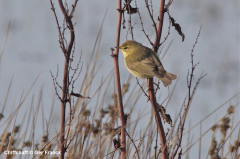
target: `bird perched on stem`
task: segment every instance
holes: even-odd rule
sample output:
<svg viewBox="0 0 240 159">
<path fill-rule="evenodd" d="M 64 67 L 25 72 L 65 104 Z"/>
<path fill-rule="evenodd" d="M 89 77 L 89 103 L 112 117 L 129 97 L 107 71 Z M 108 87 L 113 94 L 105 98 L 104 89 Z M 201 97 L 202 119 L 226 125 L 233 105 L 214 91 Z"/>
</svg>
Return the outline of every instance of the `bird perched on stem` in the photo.
<svg viewBox="0 0 240 159">
<path fill-rule="evenodd" d="M 122 50 L 124 57 L 125 64 L 130 73 L 139 78 L 153 78 L 153 76 L 154 76 L 161 80 L 163 84 L 165 87 L 169 86 L 172 82 L 173 79 L 174 81 L 177 77 L 177 75 L 170 73 L 166 71 L 165 70 L 157 55 L 152 49 L 148 48 L 137 42 L 132 40 L 127 40 L 118 48 Z"/>
</svg>

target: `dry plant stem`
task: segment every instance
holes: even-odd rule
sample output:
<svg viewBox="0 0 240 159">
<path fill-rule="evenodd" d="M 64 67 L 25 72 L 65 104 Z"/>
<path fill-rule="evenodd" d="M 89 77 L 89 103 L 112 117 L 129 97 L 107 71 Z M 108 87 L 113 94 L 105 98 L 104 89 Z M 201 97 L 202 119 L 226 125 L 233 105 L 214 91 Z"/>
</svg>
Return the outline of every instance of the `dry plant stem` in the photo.
<svg viewBox="0 0 240 159">
<path fill-rule="evenodd" d="M 133 31 L 133 27 L 131 23 L 131 14 L 130 14 L 129 15 L 129 20 L 128 20 L 130 32 L 132 40 L 134 40 Z M 129 0 L 128 3 L 129 3 L 133 0 Z M 129 13 L 130 13 L 130 8 L 129 6 Z"/>
<path fill-rule="evenodd" d="M 153 82 L 153 78 L 151 78 L 147 80 L 148 87 L 148 91 L 150 100 L 153 110 L 153 111 L 157 125 L 157 127 L 161 143 L 162 157 L 162 159 L 167 159 L 168 157 L 168 149 L 166 145 L 166 138 L 164 130 L 160 116 L 158 110 L 156 99 L 154 91 Z M 155 39 L 153 51 L 154 50 L 156 53 L 158 50 L 161 37 L 162 28 L 163 26 L 164 8 L 165 0 L 161 0 L 160 3 L 159 14 L 158 19 L 157 34 Z"/>
<path fill-rule="evenodd" d="M 156 144 L 154 148 L 155 150 L 155 158 L 157 158 L 157 144 L 158 138 L 158 134 L 156 132 Z"/>
<path fill-rule="evenodd" d="M 165 11 L 164 8 L 165 0 L 161 0 L 160 2 L 159 13 L 158 20 L 157 31 L 157 35 L 155 39 L 154 46 L 156 50 L 153 51 L 157 52 L 160 42 L 161 36 L 163 25 L 164 15 Z"/>
<path fill-rule="evenodd" d="M 65 132 L 65 116 L 66 106 L 67 100 L 66 102 L 67 96 L 67 92 L 68 88 L 67 88 L 68 70 L 69 58 L 65 58 L 64 68 L 63 77 L 63 88 L 61 100 L 61 118 L 60 122 L 61 126 L 60 131 L 60 148 L 61 154 L 60 158 L 63 159 L 64 159 L 64 154 L 66 150 L 64 145 L 65 135 L 64 136 Z"/>
<path fill-rule="evenodd" d="M 173 156 L 174 157 L 176 157 L 176 155 L 178 151 L 178 150 L 181 146 L 183 133 L 185 123 L 187 115 L 188 112 L 192 101 L 193 96 L 200 81 L 206 74 L 200 77 L 197 82 L 195 86 L 192 91 L 191 93 L 191 91 L 193 76 L 194 76 L 193 73 L 198 63 L 196 64 L 194 64 L 193 59 L 193 55 L 194 57 L 193 52 L 195 47 L 197 43 L 197 41 L 200 35 L 201 28 L 201 26 L 195 42 L 191 51 L 191 61 L 190 61 L 192 65 L 191 72 L 190 76 L 189 74 L 189 80 L 187 76 L 188 92 L 188 101 L 186 106 L 182 117 L 183 117 L 183 118 L 180 125 L 180 129 L 179 140 L 177 146 L 177 147 Z"/>
<path fill-rule="evenodd" d="M 153 17 L 153 13 L 152 15 L 151 11 L 149 7 L 148 0 L 145 0 L 146 7 L 148 11 L 150 17 L 153 23 L 153 26 L 155 30 L 156 34 L 157 35 L 158 35 L 158 32 L 155 21 Z M 160 3 L 161 3 L 161 2 L 160 1 Z M 156 36 L 156 37 L 157 37 L 158 36 Z"/>
<path fill-rule="evenodd" d="M 157 128 L 161 143 L 161 148 L 162 152 L 165 152 L 162 155 L 162 159 L 167 159 L 167 145 L 165 148 L 166 142 L 166 138 L 164 130 L 161 119 L 159 113 L 156 101 L 156 99 L 153 86 L 153 80 L 152 78 L 147 80 L 148 84 L 148 91 L 150 100 L 155 118 L 157 124 Z"/>
<path fill-rule="evenodd" d="M 68 81 L 69 73 L 68 69 L 69 69 L 70 56 L 73 46 L 75 38 L 74 29 L 71 18 L 73 17 L 69 16 L 61 0 L 58 0 L 59 6 L 64 16 L 64 18 L 67 24 L 68 24 L 68 28 L 70 31 L 70 41 L 68 44 L 66 51 L 64 47 L 63 49 L 65 57 L 64 69 L 63 74 L 63 82 L 62 89 L 61 108 L 61 118 L 60 122 L 61 126 L 60 131 L 60 150 L 61 152 L 60 159 L 64 159 L 64 155 L 66 150 L 65 143 L 65 116 L 66 106 L 68 95 Z"/>
<path fill-rule="evenodd" d="M 144 29 L 143 24 L 142 18 L 140 14 L 140 12 L 138 9 L 138 13 L 141 25 L 143 33 L 144 33 L 148 40 L 151 45 L 153 46 L 153 44 L 150 39 L 149 36 L 149 34 L 148 36 Z M 137 5 L 136 0 L 135 1 L 135 4 L 137 8 Z"/>
<path fill-rule="evenodd" d="M 126 155 L 126 139 L 125 132 L 126 120 L 124 114 L 122 99 L 121 86 L 120 80 L 119 67 L 118 60 L 119 50 L 117 47 L 115 50 L 115 54 L 112 56 L 114 60 L 115 76 L 117 92 L 118 102 L 118 108 L 120 117 L 121 125 L 121 159 L 125 159 Z M 120 36 L 121 26 L 122 15 L 121 4 L 122 3 L 121 0 L 118 0 L 118 22 L 117 29 L 116 42 L 116 46 L 119 47 Z"/>
<path fill-rule="evenodd" d="M 126 133 L 133 144 L 136 150 L 135 152 L 137 153 L 138 159 L 140 159 L 140 158 L 137 147 L 136 146 L 133 140 L 130 135 L 129 135 L 127 131 L 126 132 Z"/>
<path fill-rule="evenodd" d="M 190 79 L 188 85 L 188 102 L 183 115 L 183 120 L 181 126 L 181 130 L 179 144 L 175 153 L 176 154 L 179 148 L 182 141 L 182 136 L 185 123 L 186 118 L 189 108 L 191 104 L 194 93 L 194 92 L 196 89 L 196 87 L 200 81 L 205 75 L 200 77 L 197 82 L 192 92 L 191 91 L 192 83 L 194 74 L 193 76 L 194 69 L 195 71 L 196 65 L 199 63 L 195 64 L 194 65 L 193 59 L 193 55 L 194 57 L 193 52 L 195 47 L 197 43 L 197 41 L 200 35 L 201 30 L 201 26 L 195 42 L 191 51 L 191 65 L 192 63 L 191 73 L 189 79 Z"/>
</svg>

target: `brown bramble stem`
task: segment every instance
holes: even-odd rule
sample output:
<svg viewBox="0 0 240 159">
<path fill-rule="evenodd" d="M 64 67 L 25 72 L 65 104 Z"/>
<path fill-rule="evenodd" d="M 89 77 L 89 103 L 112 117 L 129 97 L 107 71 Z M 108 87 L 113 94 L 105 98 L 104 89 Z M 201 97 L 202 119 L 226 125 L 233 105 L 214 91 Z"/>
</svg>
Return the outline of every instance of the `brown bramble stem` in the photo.
<svg viewBox="0 0 240 159">
<path fill-rule="evenodd" d="M 167 159 L 167 153 L 166 138 L 164 130 L 161 119 L 159 113 L 158 109 L 155 95 L 154 91 L 153 82 L 153 78 L 151 78 L 147 80 L 148 86 L 148 92 L 151 104 L 152 105 L 153 113 L 154 114 L 157 125 L 157 129 L 160 137 L 161 145 L 162 152 L 165 152 L 161 154 L 163 159 Z"/>
<path fill-rule="evenodd" d="M 166 143 L 166 138 L 164 130 L 161 119 L 159 113 L 158 109 L 155 95 L 154 91 L 153 82 L 153 78 L 151 78 L 147 80 L 148 88 L 148 92 L 150 100 L 155 118 L 157 125 L 159 135 L 161 143 L 162 157 L 162 159 L 167 159 L 168 157 L 168 149 Z M 160 3 L 158 21 L 157 30 L 157 34 L 155 39 L 153 51 L 157 52 L 159 47 L 161 36 L 163 24 L 164 14 L 164 8 L 165 0 L 161 0 Z"/>
<path fill-rule="evenodd" d="M 121 159 L 125 159 L 126 157 L 126 138 L 125 131 L 126 121 L 124 113 L 122 100 L 121 85 L 120 79 L 119 66 L 118 62 L 119 48 L 115 48 L 115 54 L 112 55 L 112 56 L 114 60 L 115 76 L 117 92 L 118 102 L 118 108 L 120 117 L 121 125 Z M 121 0 L 118 0 L 118 20 L 117 29 L 116 42 L 116 46 L 119 47 L 120 38 L 121 26 L 122 14 L 123 10 L 121 8 Z"/>
<path fill-rule="evenodd" d="M 74 29 L 71 16 L 69 16 L 61 0 L 58 0 L 59 5 L 61 10 L 63 14 L 67 24 L 70 31 L 70 41 L 67 47 L 67 49 L 63 48 L 64 53 L 65 57 L 64 67 L 63 76 L 62 96 L 61 99 L 61 117 L 60 122 L 61 126 L 60 131 L 60 150 L 61 152 L 60 159 L 64 159 L 64 155 L 66 151 L 65 140 L 65 120 L 66 110 L 66 106 L 68 95 L 68 83 L 69 73 L 68 69 L 69 69 L 70 56 L 73 46 L 75 38 L 75 36 Z M 76 5 L 76 2 L 75 3 Z"/>
</svg>

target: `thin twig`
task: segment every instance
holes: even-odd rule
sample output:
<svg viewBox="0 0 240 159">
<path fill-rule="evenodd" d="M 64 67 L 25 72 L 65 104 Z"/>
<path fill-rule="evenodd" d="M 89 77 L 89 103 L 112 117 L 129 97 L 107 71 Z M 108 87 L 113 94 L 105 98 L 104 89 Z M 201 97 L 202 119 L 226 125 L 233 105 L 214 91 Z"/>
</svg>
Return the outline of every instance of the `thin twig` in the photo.
<svg viewBox="0 0 240 159">
<path fill-rule="evenodd" d="M 136 76 L 137 83 L 146 97 L 148 97 L 148 101 L 149 101 L 149 97 L 146 92 L 145 92 L 143 88 L 140 84 L 138 78 Z"/>
<path fill-rule="evenodd" d="M 63 37 L 61 31 L 61 27 L 60 27 L 56 13 L 54 6 L 52 2 L 52 0 L 50 0 L 51 6 L 52 7 L 51 10 L 53 11 L 54 15 L 57 25 L 59 36 L 59 40 L 61 41 L 59 41 L 61 49 L 64 50 L 66 50 L 65 46 L 63 40 L 64 42 Z"/>
<path fill-rule="evenodd" d="M 139 9 L 138 8 L 138 12 L 137 12 L 139 16 L 140 21 L 142 29 L 143 32 L 146 37 L 151 45 L 153 46 L 153 44 L 150 39 L 149 36 L 149 34 L 148 36 L 144 29 L 143 24 L 142 17 L 141 17 Z M 137 8 L 137 1 L 135 0 L 135 5 Z"/>
<path fill-rule="evenodd" d="M 70 15 L 70 17 L 73 17 L 73 14 L 76 8 L 76 7 L 78 0 L 75 0 L 74 4 L 72 5 L 72 9 Z"/>
<path fill-rule="evenodd" d="M 132 40 L 134 40 L 133 31 L 133 27 L 131 23 L 132 23 L 131 18 L 131 16 L 130 11 L 131 13 L 130 9 L 132 8 L 128 7 L 129 11 L 129 21 L 128 19 L 129 28 Z M 133 0 L 128 0 L 129 5 L 130 3 L 130 2 Z"/>
<path fill-rule="evenodd" d="M 136 151 L 138 158 L 139 159 L 140 159 L 140 158 L 137 147 L 136 146 L 133 140 L 130 135 L 129 135 L 127 131 L 125 131 L 127 135 L 133 144 L 136 150 Z"/>
<path fill-rule="evenodd" d="M 162 42 L 161 41 L 160 46 L 165 42 L 170 34 L 171 22 L 170 18 L 169 17 L 169 22 L 168 31 L 166 36 Z M 169 16 L 169 12 L 167 12 L 168 14 Z"/>
<path fill-rule="evenodd" d="M 159 39 L 161 37 L 158 37 L 158 31 L 156 23 L 153 17 L 153 13 L 152 15 L 148 2 L 148 0 L 145 0 L 146 7 L 148 11 L 150 17 L 153 23 L 153 26 L 156 33 L 156 39 Z"/>
<path fill-rule="evenodd" d="M 56 82 L 54 77 L 51 71 L 50 72 L 53 80 L 53 84 L 54 86 L 55 92 L 60 101 L 61 101 L 61 97 L 59 95 L 57 91 Z"/>
<path fill-rule="evenodd" d="M 155 159 L 157 159 L 157 146 L 158 148 L 157 144 L 158 138 L 158 133 L 156 133 L 156 144 L 154 148 L 155 150 Z"/>
<path fill-rule="evenodd" d="M 60 150 L 61 152 L 60 159 L 64 159 L 64 157 L 66 150 L 66 145 L 67 141 L 65 139 L 65 120 L 66 106 L 67 102 L 69 102 L 68 98 L 69 94 L 69 69 L 71 66 L 70 61 L 71 63 L 70 56 L 73 48 L 73 52 L 74 50 L 74 46 L 75 36 L 74 27 L 72 21 L 72 15 L 75 9 L 77 2 L 76 0 L 75 3 L 74 3 L 71 16 L 70 14 L 69 16 L 69 11 L 67 2 L 65 0 L 65 4 L 64 6 L 62 0 L 58 0 L 58 3 L 64 17 L 63 24 L 63 28 L 62 33 L 59 25 L 57 16 L 55 10 L 53 6 L 52 0 L 50 0 L 50 1 L 52 8 L 51 8 L 54 14 L 56 21 L 59 34 L 59 40 L 60 46 L 64 54 L 65 58 L 63 74 L 62 94 L 61 101 L 61 116 L 60 125 L 61 123 L 60 130 Z M 70 32 L 70 40 L 68 44 L 66 38 L 65 40 L 65 35 L 64 33 L 67 28 Z M 67 48 L 65 48 L 65 43 L 67 46 Z M 66 28 L 65 26 L 66 23 Z M 59 86 L 57 83 L 56 84 Z"/>
<path fill-rule="evenodd" d="M 190 61 L 192 66 L 191 70 L 191 74 L 188 76 L 190 76 L 188 80 L 187 79 L 188 87 L 188 101 L 184 112 L 182 118 L 182 120 L 179 125 L 181 125 L 180 130 L 179 129 L 180 134 L 178 140 L 177 148 L 176 148 L 173 156 L 172 156 L 173 158 L 177 156 L 176 155 L 178 151 L 181 146 L 183 133 L 185 123 L 187 115 L 188 112 L 192 101 L 193 96 L 195 93 L 197 87 L 200 81 L 205 75 L 200 77 L 197 82 L 192 92 L 191 93 L 191 89 L 193 78 L 193 73 L 195 69 L 197 64 L 194 64 L 193 59 L 193 51 L 197 43 L 197 41 L 199 37 L 201 29 L 201 26 L 195 42 L 191 51 L 191 61 Z"/>
<path fill-rule="evenodd" d="M 173 1 L 174 0 L 169 0 L 166 6 L 165 5 L 165 10 L 168 10 Z"/>
</svg>

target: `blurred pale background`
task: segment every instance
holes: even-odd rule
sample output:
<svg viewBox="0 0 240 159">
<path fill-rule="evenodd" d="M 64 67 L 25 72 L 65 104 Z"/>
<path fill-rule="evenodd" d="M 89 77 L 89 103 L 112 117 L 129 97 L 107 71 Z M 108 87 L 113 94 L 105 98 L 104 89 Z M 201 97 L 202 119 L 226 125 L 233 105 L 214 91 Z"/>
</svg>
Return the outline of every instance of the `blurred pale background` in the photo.
<svg viewBox="0 0 240 159">
<path fill-rule="evenodd" d="M 173 42 L 169 50 L 171 54 L 164 63 L 164 66 L 168 71 L 179 75 L 179 80 L 171 101 L 168 107 L 168 113 L 174 118 L 175 113 L 180 107 L 186 94 L 187 90 L 186 78 L 188 70 L 191 66 L 190 61 L 190 54 L 201 24 L 202 28 L 198 43 L 194 50 L 194 58 L 195 62 L 200 61 L 195 73 L 195 83 L 202 71 L 208 74 L 199 85 L 187 118 L 186 129 L 190 120 L 193 125 L 230 98 L 239 92 L 239 1 L 207 0 L 198 1 L 186 0 L 179 0 L 173 2 L 170 8 L 170 14 L 180 25 L 185 36 L 185 41 L 181 43 L 181 38 L 173 27 L 171 29 L 169 39 L 164 43 L 163 53 L 171 41 Z M 61 84 L 62 71 L 64 58 L 58 43 L 58 34 L 55 19 L 51 10 L 50 1 L 33 1 L 23 0 L 19 1 L 11 0 L 6 1 L 2 0 L 0 7 L 0 44 L 4 44 L 4 38 L 7 30 L 8 22 L 11 21 L 10 29 L 5 48 L 0 65 L 0 108 L 2 107 L 11 78 L 14 75 L 13 81 L 8 101 L 4 112 L 5 118 L 9 114 L 14 101 L 17 103 L 20 99 L 22 92 L 26 93 L 37 76 L 41 72 L 40 76 L 20 110 L 18 117 L 20 120 L 23 114 L 30 103 L 33 95 L 36 102 L 41 86 L 43 86 L 43 103 L 46 117 L 48 116 L 55 93 L 49 71 L 56 73 L 57 63 L 60 69 L 59 76 L 59 81 Z M 108 8 L 101 36 L 100 57 L 97 62 L 97 66 L 104 62 L 97 75 L 100 80 L 102 76 L 106 76 L 113 67 L 113 60 L 110 55 L 110 47 L 115 47 L 115 42 L 117 18 L 117 1 L 109 1 L 79 1 L 73 19 L 76 24 L 75 28 L 76 34 L 76 48 L 75 57 L 77 62 L 82 50 L 83 72 L 75 87 L 76 92 L 79 89 L 96 37 L 106 10 Z M 227 107 L 231 104 L 235 105 L 240 101 L 237 96 L 203 123 L 203 132 L 207 130 L 216 121 L 226 113 Z M 132 18 L 134 26 L 134 39 L 145 45 L 150 46 L 141 29 L 138 14 L 133 14 Z M 138 4 L 144 24 L 145 29 L 149 35 L 154 31 L 144 3 L 139 1 Z M 121 82 L 125 83 L 129 74 L 124 65 L 122 52 L 119 59 L 120 64 Z M 142 96 L 141 101 L 135 109 L 137 117 L 139 110 L 145 109 L 150 111 L 151 107 L 146 101 L 145 96 Z M 58 130 L 58 123 L 60 107 L 60 102 L 56 100 L 54 113 L 55 121 L 54 133 L 56 127 Z M 204 137 L 202 142 L 206 144 L 202 149 L 202 153 L 205 158 L 210 144 L 210 133 Z M 165 20 L 162 39 L 167 35 L 168 18 L 165 13 Z M 161 87 L 161 94 L 160 103 L 166 98 L 168 89 Z M 54 5 L 57 11 L 60 24 L 62 24 L 62 15 L 59 11 L 57 0 Z M 199 137 L 199 128 L 195 128 L 192 132 L 194 141 Z M 121 31 L 121 43 L 125 42 L 127 29 Z M 155 19 L 156 19 L 159 3 L 153 2 Z M 35 138 L 40 141 L 42 133 L 41 126 L 41 119 L 39 123 L 39 133 Z M 95 79 L 94 84 L 93 93 L 97 88 L 101 81 Z M 111 103 L 111 92 L 106 95 L 106 103 Z M 190 152 L 190 156 L 198 151 L 198 144 Z M 235 125 L 239 120 L 239 106 L 235 118 Z M 90 99 L 95 103 L 97 97 Z M 146 121 L 140 120 L 144 125 Z M 144 116 L 147 120 L 149 116 Z M 144 128 L 139 125 L 139 129 Z M 135 79 L 131 80 L 134 84 Z M 16 109 L 17 104 L 13 105 Z M 126 108 L 126 112 L 130 109 Z"/>
</svg>

